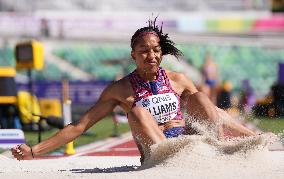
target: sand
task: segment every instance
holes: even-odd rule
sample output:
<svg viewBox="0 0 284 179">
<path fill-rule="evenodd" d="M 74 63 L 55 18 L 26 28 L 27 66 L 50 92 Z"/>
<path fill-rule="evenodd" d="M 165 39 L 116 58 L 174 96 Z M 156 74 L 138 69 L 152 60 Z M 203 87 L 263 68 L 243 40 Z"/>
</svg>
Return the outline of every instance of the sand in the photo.
<svg viewBox="0 0 284 179">
<path fill-rule="evenodd" d="M 208 178 L 217 179 L 239 179 L 246 178 L 265 179 L 284 178 L 284 150 L 280 151 L 271 151 L 267 149 L 275 139 L 272 135 L 266 134 L 243 138 L 236 138 L 229 140 L 221 141 L 216 139 L 216 134 L 205 126 L 207 125 L 197 124 L 193 120 L 191 124 L 199 133 L 199 135 L 181 136 L 177 138 L 169 139 L 164 142 L 151 146 L 151 153 L 150 157 L 146 159 L 145 163 L 140 167 L 139 157 L 99 156 L 75 156 L 53 159 L 45 159 L 25 161 L 18 161 L 7 155 L 0 155 L 0 178 L 6 179 L 29 178 L 27 179 L 37 178 L 35 179 L 44 178 L 50 179 L 65 178 L 95 178 L 118 179 L 147 178 L 162 179 L 169 178 L 186 179 L 190 178 L 199 179 Z M 278 137 L 278 144 L 282 147 L 281 142 Z"/>
<path fill-rule="evenodd" d="M 88 156 L 59 158 L 55 159 L 47 159 L 24 161 L 18 161 L 2 155 L 0 155 L 0 178 L 6 179 L 13 178 L 47 178 L 51 179 L 60 178 L 125 178 L 123 179 L 132 178 L 174 178 L 183 179 L 193 178 L 197 179 L 206 178 L 217 178 L 221 179 L 240 178 L 255 178 L 259 179 L 284 178 L 284 151 L 269 151 L 267 147 L 269 143 L 269 137 L 264 135 L 242 139 L 240 138 L 230 141 L 222 142 L 215 140 L 213 137 L 201 135 L 194 135 L 190 136 L 183 136 L 152 146 L 152 156 L 140 167 L 139 157 L 120 157 L 116 156 L 110 157 Z"/>
</svg>

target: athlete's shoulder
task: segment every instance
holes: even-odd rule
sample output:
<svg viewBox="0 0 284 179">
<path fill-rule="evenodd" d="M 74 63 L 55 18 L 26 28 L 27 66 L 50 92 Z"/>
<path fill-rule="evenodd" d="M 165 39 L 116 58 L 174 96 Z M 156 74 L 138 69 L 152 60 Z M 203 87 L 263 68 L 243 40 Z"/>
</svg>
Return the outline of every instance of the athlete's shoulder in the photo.
<svg viewBox="0 0 284 179">
<path fill-rule="evenodd" d="M 129 80 L 129 76 L 127 76 L 129 75 L 125 76 L 122 78 L 114 82 L 112 85 L 116 87 L 125 87 L 125 86 L 130 84 Z"/>
<path fill-rule="evenodd" d="M 114 93 L 119 93 L 127 91 L 127 89 L 130 89 L 131 83 L 130 85 L 129 78 L 130 77 L 126 76 L 114 82 L 108 86 L 109 90 L 113 93 L 116 94 Z"/>
<path fill-rule="evenodd" d="M 165 70 L 167 75 L 170 79 L 174 81 L 185 80 L 187 78 L 185 74 L 180 72 L 173 71 L 167 70 Z"/>
<path fill-rule="evenodd" d="M 109 98 L 115 98 L 115 99 L 119 97 L 124 96 L 129 93 L 130 93 L 129 90 L 130 88 L 131 90 L 130 83 L 127 76 L 119 80 L 113 82 L 107 86 L 104 90 L 102 94 L 102 96 L 107 96 Z"/>
</svg>

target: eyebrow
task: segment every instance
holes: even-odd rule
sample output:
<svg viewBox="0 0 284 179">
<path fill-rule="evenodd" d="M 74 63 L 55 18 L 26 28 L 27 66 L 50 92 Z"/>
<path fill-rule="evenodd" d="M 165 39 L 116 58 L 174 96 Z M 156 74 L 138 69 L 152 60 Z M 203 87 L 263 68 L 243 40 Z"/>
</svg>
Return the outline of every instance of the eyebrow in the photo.
<svg viewBox="0 0 284 179">
<path fill-rule="evenodd" d="M 147 48 L 150 46 L 147 45 L 140 45 L 140 47 L 145 48 L 143 47 Z M 159 43 L 158 45 L 154 46 L 154 48 L 160 47 Z"/>
</svg>

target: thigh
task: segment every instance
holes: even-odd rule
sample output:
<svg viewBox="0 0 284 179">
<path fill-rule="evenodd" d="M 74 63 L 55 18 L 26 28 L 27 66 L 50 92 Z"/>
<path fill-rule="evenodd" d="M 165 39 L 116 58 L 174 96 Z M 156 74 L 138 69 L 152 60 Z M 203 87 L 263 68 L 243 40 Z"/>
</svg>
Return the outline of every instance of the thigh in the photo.
<svg viewBox="0 0 284 179">
<path fill-rule="evenodd" d="M 163 133 L 158 126 L 157 122 L 155 120 L 152 115 L 151 115 L 147 109 L 140 107 L 134 107 L 127 115 L 129 124 L 132 132 L 132 134 L 136 142 L 137 143 L 142 146 L 144 146 L 140 148 L 148 148 L 152 145 L 160 142 L 167 139 Z"/>
<path fill-rule="evenodd" d="M 216 110 L 215 106 L 206 95 L 200 92 L 193 94 L 188 97 L 186 105 L 186 110 L 189 116 L 192 116 L 198 119 L 200 119 L 212 121 L 216 121 L 218 118 L 218 114 Z"/>
</svg>

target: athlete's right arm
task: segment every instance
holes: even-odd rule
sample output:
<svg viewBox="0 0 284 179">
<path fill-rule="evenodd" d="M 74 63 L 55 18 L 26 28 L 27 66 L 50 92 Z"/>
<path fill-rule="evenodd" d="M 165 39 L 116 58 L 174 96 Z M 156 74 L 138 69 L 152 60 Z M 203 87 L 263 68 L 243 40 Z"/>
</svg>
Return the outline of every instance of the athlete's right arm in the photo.
<svg viewBox="0 0 284 179">
<path fill-rule="evenodd" d="M 120 93 L 111 85 L 104 90 L 96 104 L 87 111 L 82 117 L 78 123 L 74 124 L 70 124 L 65 127 L 54 135 L 48 139 L 32 147 L 33 155 L 38 156 L 44 154 L 53 150 L 73 140 L 87 130 L 97 122 L 104 118 L 108 114 L 113 111 L 114 108 L 119 102 L 114 95 Z M 22 146 L 16 147 L 12 149 L 12 153 L 17 160 L 31 159 L 31 149 L 27 145 L 23 144 Z M 23 155 L 18 155 L 19 152 Z"/>
</svg>

